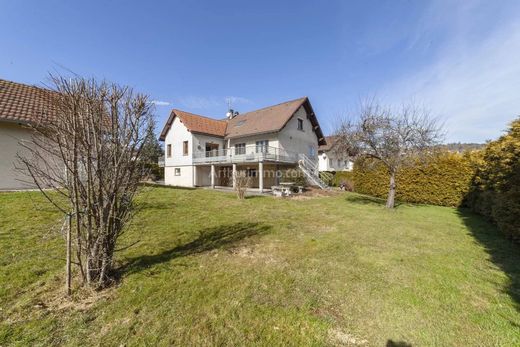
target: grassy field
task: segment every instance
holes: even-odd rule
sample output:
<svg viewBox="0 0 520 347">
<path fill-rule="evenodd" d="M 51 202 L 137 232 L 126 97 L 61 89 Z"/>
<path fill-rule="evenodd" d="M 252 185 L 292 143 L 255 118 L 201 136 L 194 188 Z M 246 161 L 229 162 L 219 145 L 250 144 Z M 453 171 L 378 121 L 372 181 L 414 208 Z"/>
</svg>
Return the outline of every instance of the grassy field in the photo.
<svg viewBox="0 0 520 347">
<path fill-rule="evenodd" d="M 140 197 L 140 212 L 120 246 L 140 240 L 138 244 L 117 254 L 120 281 L 111 289 L 88 296 L 78 290 L 72 302 L 62 299 L 63 241 L 56 233 L 59 217 L 36 193 L 0 193 L 0 345 L 108 345 L 227 345 L 446 346 L 520 346 L 520 249 L 502 238 L 491 225 L 466 211 L 440 207 L 401 205 L 394 211 L 386 211 L 379 201 L 351 193 L 334 196 L 297 200 L 279 200 L 269 197 L 254 197 L 238 202 L 233 194 L 202 190 L 147 188 Z"/>
</svg>

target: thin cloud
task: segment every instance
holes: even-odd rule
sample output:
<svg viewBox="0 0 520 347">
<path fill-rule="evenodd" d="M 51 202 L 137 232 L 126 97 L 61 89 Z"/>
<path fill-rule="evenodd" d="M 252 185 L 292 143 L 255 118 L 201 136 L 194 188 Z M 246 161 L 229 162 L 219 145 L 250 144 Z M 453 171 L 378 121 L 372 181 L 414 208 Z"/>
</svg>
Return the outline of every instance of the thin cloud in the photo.
<svg viewBox="0 0 520 347">
<path fill-rule="evenodd" d="M 249 104 L 253 102 L 249 99 L 244 97 L 236 96 L 229 96 L 225 98 L 226 101 L 230 101 L 233 104 Z"/>
<path fill-rule="evenodd" d="M 443 45 L 435 61 L 416 72 L 405 76 L 388 84 L 381 94 L 392 102 L 413 99 L 431 108 L 433 112 L 443 118 L 446 124 L 448 141 L 477 142 L 497 138 L 507 126 L 520 112 L 520 99 L 517 94 L 520 83 L 520 25 L 516 18 L 501 18 L 499 27 L 493 28 L 485 34 L 480 32 L 475 40 L 475 33 L 467 29 L 470 24 L 467 15 L 462 11 L 462 16 L 456 20 L 462 22 L 461 29 L 454 31 L 452 38 Z"/>
<path fill-rule="evenodd" d="M 154 100 L 152 101 L 151 102 L 151 103 L 157 106 L 167 106 L 171 105 L 171 103 L 166 101 Z"/>
<path fill-rule="evenodd" d="M 185 108 L 192 109 L 209 110 L 213 110 L 216 108 L 223 108 L 227 107 L 228 100 L 232 105 L 243 104 L 248 104 L 252 102 L 251 100 L 244 97 L 236 96 L 229 96 L 224 98 L 220 97 L 210 96 L 209 97 L 203 96 L 186 96 L 186 97 L 177 98 L 176 102 L 181 106 Z"/>
</svg>

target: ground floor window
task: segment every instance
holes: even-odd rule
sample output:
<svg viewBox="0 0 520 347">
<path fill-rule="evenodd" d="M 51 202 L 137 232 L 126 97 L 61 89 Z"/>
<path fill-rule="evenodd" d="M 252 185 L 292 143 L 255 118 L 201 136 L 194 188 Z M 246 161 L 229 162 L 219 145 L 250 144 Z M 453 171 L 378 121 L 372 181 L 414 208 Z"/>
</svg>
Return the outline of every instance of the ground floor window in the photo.
<svg viewBox="0 0 520 347">
<path fill-rule="evenodd" d="M 249 169 L 249 167 L 246 171 L 247 177 L 256 177 L 257 175 L 257 170 L 255 169 Z"/>
<path fill-rule="evenodd" d="M 175 168 L 174 173 L 175 176 L 180 176 L 181 174 L 181 169 L 179 168 Z"/>
</svg>

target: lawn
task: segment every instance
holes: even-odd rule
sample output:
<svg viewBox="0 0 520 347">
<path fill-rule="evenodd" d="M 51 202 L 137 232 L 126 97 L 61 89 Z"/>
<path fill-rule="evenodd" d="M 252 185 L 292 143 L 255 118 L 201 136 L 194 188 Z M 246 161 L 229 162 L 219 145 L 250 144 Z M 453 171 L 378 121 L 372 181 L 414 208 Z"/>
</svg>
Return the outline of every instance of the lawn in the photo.
<svg viewBox="0 0 520 347">
<path fill-rule="evenodd" d="M 442 207 L 401 205 L 394 211 L 387 211 L 379 201 L 351 193 L 302 200 L 282 200 L 269 197 L 253 197 L 239 202 L 233 194 L 203 190 L 145 188 L 139 199 L 140 210 L 131 228 L 121 241 L 122 247 L 139 240 L 138 244 L 117 254 L 119 283 L 102 293 L 87 293 L 78 289 L 72 302 L 62 299 L 63 239 L 56 234 L 60 226 L 59 215 L 36 193 L 0 193 L 0 345 L 128 345 L 250 345 L 425 346 L 520 346 L 520 249 L 501 237 L 493 226 L 466 211 Z"/>
</svg>

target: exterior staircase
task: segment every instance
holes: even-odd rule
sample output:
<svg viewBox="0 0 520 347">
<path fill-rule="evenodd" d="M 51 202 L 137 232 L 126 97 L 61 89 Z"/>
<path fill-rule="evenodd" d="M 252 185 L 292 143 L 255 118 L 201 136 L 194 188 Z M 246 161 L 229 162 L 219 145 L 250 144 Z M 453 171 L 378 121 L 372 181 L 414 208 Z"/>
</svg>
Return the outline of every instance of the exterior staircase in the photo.
<svg viewBox="0 0 520 347">
<path fill-rule="evenodd" d="M 314 161 L 309 158 L 304 154 L 299 154 L 298 166 L 306 176 L 309 181 L 313 184 L 323 189 L 329 189 L 328 185 L 320 178 L 319 173 L 318 163 Z"/>
</svg>

